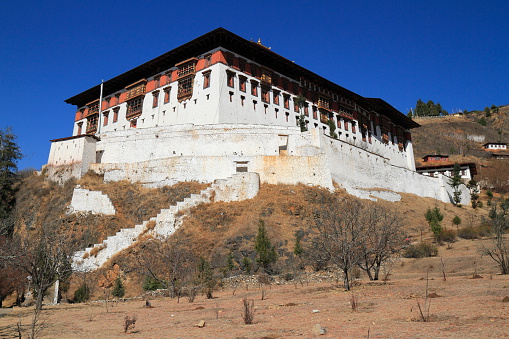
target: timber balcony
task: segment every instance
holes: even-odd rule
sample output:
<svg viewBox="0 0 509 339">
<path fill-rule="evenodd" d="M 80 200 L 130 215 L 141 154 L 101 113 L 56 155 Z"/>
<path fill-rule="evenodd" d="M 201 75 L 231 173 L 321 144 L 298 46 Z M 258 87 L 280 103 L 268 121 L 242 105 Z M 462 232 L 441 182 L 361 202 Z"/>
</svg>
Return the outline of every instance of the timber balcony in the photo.
<svg viewBox="0 0 509 339">
<path fill-rule="evenodd" d="M 330 104 L 331 103 L 327 100 L 320 98 L 318 101 L 318 108 L 322 110 L 325 110 L 329 112 L 331 111 Z"/>
</svg>

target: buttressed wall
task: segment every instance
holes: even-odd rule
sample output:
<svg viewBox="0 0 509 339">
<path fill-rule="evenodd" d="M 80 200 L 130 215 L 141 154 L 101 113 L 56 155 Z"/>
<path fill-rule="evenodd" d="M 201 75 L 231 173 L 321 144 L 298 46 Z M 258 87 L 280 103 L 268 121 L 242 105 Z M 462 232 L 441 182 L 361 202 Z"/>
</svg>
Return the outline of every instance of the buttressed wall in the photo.
<svg viewBox="0 0 509 339">
<path fill-rule="evenodd" d="M 248 125 L 235 124 L 197 126 L 189 124 L 183 125 L 110 132 L 102 135 L 99 142 L 78 141 L 83 147 L 83 160 L 75 159 L 73 163 L 80 163 L 80 174 L 85 167 L 104 175 L 106 181 L 130 180 L 152 186 L 171 185 L 181 181 L 211 182 L 217 179 L 226 178 L 237 172 L 257 172 L 262 183 L 305 184 L 316 185 L 332 189 L 333 180 L 357 196 L 356 189 L 383 188 L 437 199 L 450 203 L 452 194 L 445 179 L 422 176 L 406 167 L 392 164 L 389 158 L 372 152 L 368 149 L 340 140 L 329 137 L 319 127 L 303 133 L 295 127 Z M 53 157 L 60 159 L 68 152 L 68 139 L 54 145 Z M 462 203 L 468 203 L 470 197 L 464 187 Z M 97 156 L 91 156 L 93 145 Z"/>
</svg>

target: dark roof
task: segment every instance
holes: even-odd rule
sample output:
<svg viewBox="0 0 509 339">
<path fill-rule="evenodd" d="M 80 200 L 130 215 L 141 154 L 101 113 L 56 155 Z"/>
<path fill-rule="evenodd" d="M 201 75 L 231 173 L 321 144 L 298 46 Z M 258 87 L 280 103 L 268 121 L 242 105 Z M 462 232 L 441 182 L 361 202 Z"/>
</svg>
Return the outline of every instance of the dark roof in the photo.
<svg viewBox="0 0 509 339">
<path fill-rule="evenodd" d="M 150 77 L 174 66 L 179 62 L 200 55 L 218 47 L 222 47 L 269 68 L 273 69 L 282 74 L 297 81 L 302 77 L 335 91 L 344 97 L 356 102 L 365 109 L 372 109 L 387 116 L 396 123 L 406 128 L 412 128 L 421 126 L 381 99 L 365 98 L 334 83 L 306 69 L 279 55 L 262 45 L 242 38 L 223 28 L 217 28 L 158 57 L 113 78 L 103 83 L 103 97 L 112 94 L 141 79 Z M 97 99 L 100 92 L 100 84 L 66 100 L 64 102 L 81 107 Z"/>
<path fill-rule="evenodd" d="M 416 172 L 423 171 L 436 169 L 440 170 L 439 169 L 453 168 L 455 164 L 451 163 L 447 164 L 433 165 L 420 166 L 416 167 Z M 466 166 L 470 167 L 471 174 L 472 176 L 477 174 L 476 164 L 474 163 L 459 163 L 460 167 L 466 167 Z"/>
<path fill-rule="evenodd" d="M 489 142 L 484 144 L 483 145 L 483 146 L 492 145 L 507 145 L 507 143 L 497 142 Z"/>
<path fill-rule="evenodd" d="M 419 124 L 396 109 L 391 105 L 382 99 L 378 98 L 363 98 L 357 101 L 359 105 L 366 109 L 371 109 L 388 117 L 394 122 L 399 125 L 409 129 L 419 127 L 421 126 Z"/>
<path fill-rule="evenodd" d="M 421 158 L 424 159 L 428 157 L 434 157 L 449 158 L 449 155 L 433 154 L 427 154 L 429 155 L 425 155 L 425 156 Z"/>
</svg>

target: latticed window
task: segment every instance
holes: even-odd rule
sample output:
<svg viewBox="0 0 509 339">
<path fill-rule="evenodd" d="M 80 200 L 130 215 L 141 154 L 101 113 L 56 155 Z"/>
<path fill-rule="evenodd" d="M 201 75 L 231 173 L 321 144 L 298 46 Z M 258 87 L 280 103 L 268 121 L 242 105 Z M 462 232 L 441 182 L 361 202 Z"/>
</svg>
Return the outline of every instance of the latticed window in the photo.
<svg viewBox="0 0 509 339">
<path fill-rule="evenodd" d="M 126 118 L 129 119 L 138 116 L 142 114 L 143 101 L 143 97 L 140 97 L 140 98 L 132 100 L 127 103 L 127 109 Z"/>
<path fill-rule="evenodd" d="M 87 124 L 86 133 L 95 133 L 97 130 L 98 118 L 98 114 L 94 114 L 94 115 L 88 117 L 87 120 Z"/>
<path fill-rule="evenodd" d="M 179 101 L 192 96 L 193 89 L 194 77 L 190 76 L 179 80 L 178 86 L 178 95 Z"/>
<path fill-rule="evenodd" d="M 180 77 L 193 73 L 195 73 L 195 63 L 188 63 L 184 65 L 178 70 L 178 76 Z"/>
</svg>

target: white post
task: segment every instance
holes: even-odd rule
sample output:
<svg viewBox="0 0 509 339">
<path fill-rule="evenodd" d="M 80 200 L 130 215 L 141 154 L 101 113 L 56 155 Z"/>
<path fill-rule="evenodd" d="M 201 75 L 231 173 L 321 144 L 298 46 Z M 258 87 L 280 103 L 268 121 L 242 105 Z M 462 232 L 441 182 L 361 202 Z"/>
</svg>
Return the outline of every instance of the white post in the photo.
<svg viewBox="0 0 509 339">
<path fill-rule="evenodd" d="M 101 127 L 102 123 L 102 105 L 103 89 L 103 85 L 104 81 L 102 79 L 101 81 L 100 91 L 99 106 L 99 115 L 98 120 L 97 133 L 95 134 L 99 134 L 100 132 Z"/>
</svg>

